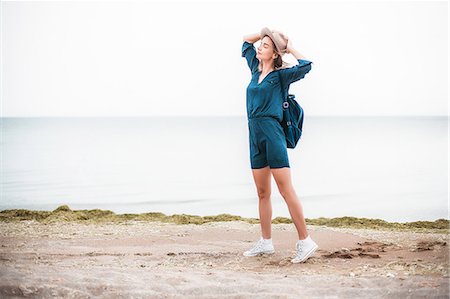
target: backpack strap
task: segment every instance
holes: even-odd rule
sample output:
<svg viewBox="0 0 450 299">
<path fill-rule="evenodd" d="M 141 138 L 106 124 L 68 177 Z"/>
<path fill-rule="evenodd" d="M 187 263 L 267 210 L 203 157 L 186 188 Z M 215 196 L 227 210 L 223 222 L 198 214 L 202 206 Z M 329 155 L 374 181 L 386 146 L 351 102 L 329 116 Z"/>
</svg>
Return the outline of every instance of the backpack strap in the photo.
<svg viewBox="0 0 450 299">
<path fill-rule="evenodd" d="M 278 78 L 279 76 L 279 81 L 281 86 L 282 94 L 282 98 L 283 102 L 286 101 L 287 98 L 285 94 L 285 90 L 281 76 L 277 70 Z"/>
</svg>

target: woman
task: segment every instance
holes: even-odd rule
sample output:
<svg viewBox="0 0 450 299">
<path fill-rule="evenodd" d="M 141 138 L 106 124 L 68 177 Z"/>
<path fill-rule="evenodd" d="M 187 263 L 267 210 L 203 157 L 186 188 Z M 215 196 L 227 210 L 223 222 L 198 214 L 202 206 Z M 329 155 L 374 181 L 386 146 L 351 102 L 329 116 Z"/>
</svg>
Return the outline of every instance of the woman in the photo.
<svg viewBox="0 0 450 299">
<path fill-rule="evenodd" d="M 312 62 L 305 59 L 298 51 L 294 49 L 289 39 L 282 33 L 278 31 L 272 31 L 265 27 L 259 33 L 243 36 L 242 57 L 246 58 L 252 77 L 247 89 L 246 100 L 250 149 L 250 162 L 259 200 L 259 211 L 262 235 L 251 249 L 243 253 L 244 256 L 255 256 L 265 253 L 270 254 L 274 252 L 271 236 L 272 209 L 270 200 L 271 190 L 271 174 L 273 175 L 280 193 L 286 202 L 291 216 L 297 230 L 299 239 L 296 244 L 296 255 L 290 262 L 297 263 L 306 261 L 318 248 L 317 244 L 308 235 L 301 204 L 291 183 L 290 169 L 284 132 L 280 123 L 283 117 L 281 79 L 286 89 L 293 83 L 303 78 L 310 71 Z M 287 53 L 294 55 L 298 61 L 298 65 L 287 67 L 281 57 Z M 261 39 L 257 52 L 252 44 Z"/>
</svg>

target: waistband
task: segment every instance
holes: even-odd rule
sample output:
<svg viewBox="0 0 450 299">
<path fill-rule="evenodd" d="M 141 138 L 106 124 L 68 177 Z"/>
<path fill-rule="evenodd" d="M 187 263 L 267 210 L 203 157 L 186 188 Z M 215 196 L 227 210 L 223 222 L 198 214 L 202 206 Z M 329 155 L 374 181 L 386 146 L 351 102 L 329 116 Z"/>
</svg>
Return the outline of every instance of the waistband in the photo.
<svg viewBox="0 0 450 299">
<path fill-rule="evenodd" d="M 269 116 L 260 116 L 256 117 L 248 118 L 248 122 L 260 121 L 267 120 L 271 120 L 279 122 L 278 121 L 276 118 Z"/>
</svg>

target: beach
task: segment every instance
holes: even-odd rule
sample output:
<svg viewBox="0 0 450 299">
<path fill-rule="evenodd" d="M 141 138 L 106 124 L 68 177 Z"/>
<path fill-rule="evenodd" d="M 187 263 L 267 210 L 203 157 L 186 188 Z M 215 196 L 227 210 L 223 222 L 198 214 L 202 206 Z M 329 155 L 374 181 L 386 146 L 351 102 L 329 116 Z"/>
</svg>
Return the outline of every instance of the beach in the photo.
<svg viewBox="0 0 450 299">
<path fill-rule="evenodd" d="M 260 235 L 260 224 L 241 220 L 223 221 L 213 221 L 201 224 L 135 220 L 113 221 L 82 221 L 21 219 L 3 218 L 1 226 L 0 275 L 0 294 L 2 298 L 22 297 L 109 298 L 358 298 L 448 298 L 449 286 L 448 234 L 431 230 L 420 230 L 370 229 L 316 225 L 307 225 L 309 234 L 320 247 L 305 263 L 293 264 L 289 261 L 295 252 L 296 232 L 293 223 L 282 223 L 272 224 L 272 237 L 275 249 L 275 254 L 255 257 L 244 257 L 241 253 L 251 247 Z"/>
</svg>

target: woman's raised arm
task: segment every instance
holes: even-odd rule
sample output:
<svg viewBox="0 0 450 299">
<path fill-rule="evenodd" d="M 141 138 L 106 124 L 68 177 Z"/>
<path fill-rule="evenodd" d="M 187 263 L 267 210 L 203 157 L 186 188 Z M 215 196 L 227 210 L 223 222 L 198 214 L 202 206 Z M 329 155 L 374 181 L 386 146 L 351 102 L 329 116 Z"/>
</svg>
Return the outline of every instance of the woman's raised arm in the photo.
<svg viewBox="0 0 450 299">
<path fill-rule="evenodd" d="M 244 36 L 243 39 L 243 41 L 246 41 L 253 44 L 254 43 L 261 39 L 260 33 L 252 33 L 254 34 L 249 34 Z"/>
</svg>

